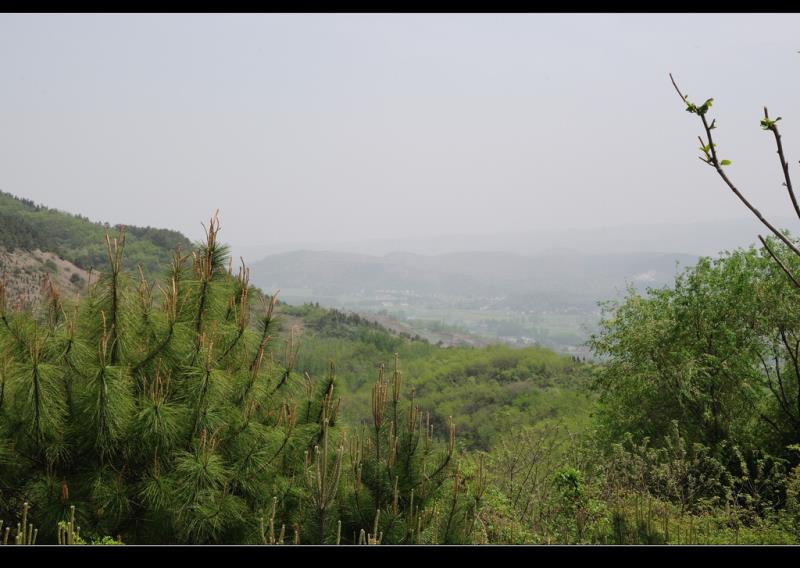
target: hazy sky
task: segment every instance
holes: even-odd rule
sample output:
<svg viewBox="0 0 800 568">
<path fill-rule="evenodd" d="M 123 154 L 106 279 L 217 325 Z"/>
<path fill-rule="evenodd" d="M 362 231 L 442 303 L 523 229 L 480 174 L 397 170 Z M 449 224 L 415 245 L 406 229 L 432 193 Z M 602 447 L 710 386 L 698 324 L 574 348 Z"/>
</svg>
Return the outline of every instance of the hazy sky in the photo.
<svg viewBox="0 0 800 568">
<path fill-rule="evenodd" d="M 698 118 L 685 112 L 667 77 L 671 71 L 692 100 L 713 97 L 720 155 L 733 161 L 729 172 L 765 213 L 786 215 L 788 204 L 771 136 L 758 128 L 763 106 L 781 116 L 785 148 L 795 168 L 800 157 L 800 15 L 618 15 L 343 15 L 5 15 L 0 15 L 0 189 L 97 220 L 176 228 L 197 239 L 201 222 L 219 207 L 225 240 L 238 244 L 520 231 L 544 228 L 692 221 L 744 217 L 747 213 L 710 169 L 697 159 Z"/>
</svg>

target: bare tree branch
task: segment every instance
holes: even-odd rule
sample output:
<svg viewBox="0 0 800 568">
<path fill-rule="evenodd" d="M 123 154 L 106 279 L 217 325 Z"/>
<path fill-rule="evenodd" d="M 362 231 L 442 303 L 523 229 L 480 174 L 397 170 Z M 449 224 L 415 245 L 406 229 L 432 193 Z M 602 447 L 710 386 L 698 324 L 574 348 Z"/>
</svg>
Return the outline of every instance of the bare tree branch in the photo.
<svg viewBox="0 0 800 568">
<path fill-rule="evenodd" d="M 770 371 L 769 373 L 769 365 L 760 353 L 758 355 L 764 369 L 767 380 L 767 386 L 772 393 L 780 408 L 793 424 L 797 425 L 798 421 L 791 411 L 787 404 L 787 400 L 778 393 L 773 384 Z"/>
<path fill-rule="evenodd" d="M 775 139 L 778 153 L 785 180 L 784 184 L 787 189 L 794 208 L 799 219 L 800 217 L 800 208 L 791 184 L 790 176 L 788 167 L 789 167 L 788 163 L 785 158 L 780 135 L 775 121 L 770 121 L 767 108 L 764 106 L 764 112 L 766 127 L 767 129 L 773 132 Z"/>
<path fill-rule="evenodd" d="M 782 327 L 779 331 L 781 339 L 790 358 L 795 372 L 797 391 L 795 398 L 798 412 L 798 416 L 800 416 L 800 361 L 798 361 L 798 355 L 797 351 L 792 349 L 784 329 Z"/>
<path fill-rule="evenodd" d="M 787 275 L 798 288 L 800 288 L 800 281 L 789 269 L 778 257 L 775 253 L 769 246 L 766 240 L 759 234 L 758 237 L 764 247 L 770 255 L 778 264 Z"/>
<path fill-rule="evenodd" d="M 712 128 L 709 124 L 704 113 L 698 112 L 704 128 L 708 142 L 709 156 L 708 160 L 703 160 L 714 168 L 720 177 L 739 199 L 770 231 L 788 246 L 796 255 L 800 256 L 800 248 L 767 220 L 744 196 L 732 182 L 723 170 L 717 155 L 716 149 L 711 132 Z M 686 97 L 680 90 L 670 72 L 670 78 L 675 89 L 684 103 L 689 103 Z"/>
</svg>

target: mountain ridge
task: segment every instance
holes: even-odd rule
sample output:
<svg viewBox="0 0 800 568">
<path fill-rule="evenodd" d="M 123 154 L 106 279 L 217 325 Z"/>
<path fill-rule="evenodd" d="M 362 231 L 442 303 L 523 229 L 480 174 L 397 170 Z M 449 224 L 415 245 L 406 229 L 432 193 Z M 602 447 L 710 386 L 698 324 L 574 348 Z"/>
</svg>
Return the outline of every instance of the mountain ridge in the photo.
<svg viewBox="0 0 800 568">
<path fill-rule="evenodd" d="M 757 244 L 757 236 L 764 227 L 755 219 L 743 217 L 732 219 L 683 223 L 634 224 L 593 228 L 537 229 L 504 234 L 440 235 L 436 236 L 353 240 L 340 242 L 295 242 L 260 244 L 231 243 L 235 258 L 242 256 L 251 263 L 271 255 L 299 250 L 326 250 L 380 255 L 395 252 L 434 254 L 462 251 L 498 251 L 537 254 L 552 249 L 567 248 L 586 253 L 619 252 L 658 252 L 679 253 L 702 256 L 713 256 L 722 251 Z M 774 220 L 776 225 L 782 227 L 796 227 L 797 219 L 780 217 Z"/>
</svg>

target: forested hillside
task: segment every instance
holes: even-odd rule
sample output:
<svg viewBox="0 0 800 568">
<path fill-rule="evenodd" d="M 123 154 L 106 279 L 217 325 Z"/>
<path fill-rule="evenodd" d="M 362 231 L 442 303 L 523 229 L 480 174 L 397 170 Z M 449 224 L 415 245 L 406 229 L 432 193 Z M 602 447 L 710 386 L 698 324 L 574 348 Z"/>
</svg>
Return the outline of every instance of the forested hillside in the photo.
<svg viewBox="0 0 800 568">
<path fill-rule="evenodd" d="M 0 192 L 0 247 L 13 251 L 19 249 L 26 251 L 38 250 L 55 254 L 85 271 L 92 269 L 98 270 L 108 262 L 105 241 L 106 225 L 86 218 L 36 204 L 30 200 L 16 197 L 8 193 Z M 191 242 L 178 231 L 148 227 L 125 226 L 126 247 L 125 268 L 133 270 L 140 264 L 145 274 L 155 276 L 169 260 L 172 252 L 176 246 L 181 246 L 184 251 L 190 251 Z"/>
<path fill-rule="evenodd" d="M 464 346 L 443 348 L 417 337 L 395 334 L 358 316 L 307 304 L 299 307 L 282 305 L 279 312 L 286 321 L 282 338 L 290 331 L 291 321 L 302 321 L 302 331 L 296 334 L 296 369 L 314 376 L 323 376 L 331 362 L 335 363 L 343 394 L 342 419 L 355 426 L 370 418 L 370 390 L 373 378 L 381 365 L 393 370 L 397 355 L 404 378 L 404 385 L 415 390 L 416 400 L 442 424 L 451 416 L 458 427 L 460 444 L 467 448 L 488 450 L 512 427 L 558 423 L 577 432 L 586 426 L 595 396 L 588 389 L 593 366 L 539 347 L 513 348 L 497 344 L 483 349 Z"/>
</svg>

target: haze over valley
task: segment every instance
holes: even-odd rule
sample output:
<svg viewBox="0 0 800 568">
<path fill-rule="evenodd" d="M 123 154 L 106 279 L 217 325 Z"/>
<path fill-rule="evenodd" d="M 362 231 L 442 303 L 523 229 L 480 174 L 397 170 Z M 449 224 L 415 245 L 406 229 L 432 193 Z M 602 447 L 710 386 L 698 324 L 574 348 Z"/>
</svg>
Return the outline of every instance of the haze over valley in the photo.
<svg viewBox="0 0 800 568">
<path fill-rule="evenodd" d="M 499 341 L 513 345 L 540 344 L 565 352 L 588 355 L 583 345 L 601 317 L 600 301 L 621 299 L 629 286 L 640 292 L 672 282 L 677 273 L 693 265 L 699 256 L 752 245 L 759 230 L 757 219 L 746 219 L 688 224 L 633 225 L 595 229 L 535 231 L 509 235 L 470 235 L 380 240 L 345 243 L 291 243 L 268 246 L 233 246 L 234 255 L 249 258 L 253 281 L 267 291 L 281 290 L 281 300 L 292 303 L 316 302 L 324 306 L 350 310 L 403 329 L 446 344 Z M 779 220 L 792 227 L 792 219 Z"/>
</svg>

